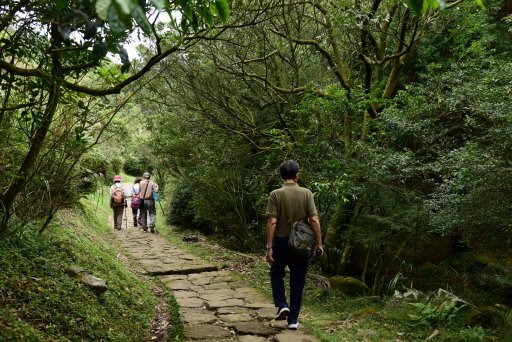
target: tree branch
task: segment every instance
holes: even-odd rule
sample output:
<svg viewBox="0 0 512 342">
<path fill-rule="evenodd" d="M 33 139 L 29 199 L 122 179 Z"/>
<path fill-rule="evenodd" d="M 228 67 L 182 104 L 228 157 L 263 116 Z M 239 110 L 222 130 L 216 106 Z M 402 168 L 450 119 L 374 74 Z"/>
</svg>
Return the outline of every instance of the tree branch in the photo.
<svg viewBox="0 0 512 342">
<path fill-rule="evenodd" d="M 12 74 L 20 76 L 29 77 L 33 76 L 46 78 L 47 79 L 51 78 L 51 76 L 47 73 L 40 69 L 27 69 L 18 67 L 13 64 L 12 64 L 1 59 L 0 60 L 0 68 L 3 69 Z"/>
<path fill-rule="evenodd" d="M 344 77 L 340 72 L 335 60 L 327 50 L 321 46 L 319 42 L 314 40 L 308 40 L 298 39 L 287 35 L 283 33 L 271 28 L 271 31 L 275 34 L 294 42 L 300 45 L 309 45 L 315 47 L 326 59 L 329 65 L 334 72 L 336 77 L 342 86 L 344 88 L 350 92 L 351 88 L 347 82 Z"/>
<path fill-rule="evenodd" d="M 69 89 L 79 92 L 95 96 L 103 96 L 113 94 L 118 94 L 126 86 L 139 79 L 152 69 L 151 68 L 157 64 L 168 56 L 180 49 L 180 45 L 178 44 L 167 50 L 161 54 L 157 54 L 150 59 L 143 68 L 133 75 L 115 85 L 115 86 L 108 88 L 100 89 L 87 87 L 82 85 L 65 81 L 63 82 L 63 86 Z"/>
</svg>

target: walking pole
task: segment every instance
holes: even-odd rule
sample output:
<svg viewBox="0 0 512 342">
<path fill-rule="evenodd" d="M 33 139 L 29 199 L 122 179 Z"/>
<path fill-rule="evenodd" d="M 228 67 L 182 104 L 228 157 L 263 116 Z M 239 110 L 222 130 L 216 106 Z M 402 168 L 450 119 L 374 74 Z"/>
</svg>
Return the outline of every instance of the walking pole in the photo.
<svg viewBox="0 0 512 342">
<path fill-rule="evenodd" d="M 162 206 L 160 201 L 158 201 L 163 215 L 165 216 L 165 213 Z"/>
<path fill-rule="evenodd" d="M 125 217 L 125 225 L 126 229 L 128 228 L 127 219 L 127 208 L 125 205 L 124 209 Z"/>
</svg>

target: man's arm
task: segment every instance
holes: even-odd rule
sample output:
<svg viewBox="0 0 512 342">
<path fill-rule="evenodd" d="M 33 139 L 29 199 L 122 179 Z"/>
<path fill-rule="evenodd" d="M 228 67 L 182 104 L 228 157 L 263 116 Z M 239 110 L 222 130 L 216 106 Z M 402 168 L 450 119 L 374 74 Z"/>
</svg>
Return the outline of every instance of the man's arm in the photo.
<svg viewBox="0 0 512 342">
<path fill-rule="evenodd" d="M 276 229 L 277 219 L 276 217 L 270 217 L 267 219 L 266 240 L 266 259 L 268 263 L 273 263 L 273 253 L 272 249 L 275 232 Z"/>
<path fill-rule="evenodd" d="M 316 215 L 309 218 L 309 221 L 311 225 L 315 235 L 316 242 L 315 249 L 315 253 L 319 250 L 321 251 L 319 255 L 322 255 L 324 252 L 322 245 L 321 228 L 319 219 L 317 215 Z"/>
</svg>

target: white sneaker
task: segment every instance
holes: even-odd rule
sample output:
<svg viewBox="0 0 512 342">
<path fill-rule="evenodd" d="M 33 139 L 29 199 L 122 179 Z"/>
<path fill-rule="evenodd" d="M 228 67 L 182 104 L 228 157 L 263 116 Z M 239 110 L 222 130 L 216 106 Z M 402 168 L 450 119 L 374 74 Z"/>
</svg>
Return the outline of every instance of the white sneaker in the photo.
<svg viewBox="0 0 512 342">
<path fill-rule="evenodd" d="M 287 319 L 288 316 L 290 311 L 289 309 L 290 308 L 284 307 L 280 309 L 279 309 L 275 317 L 275 320 L 283 320 Z"/>
<path fill-rule="evenodd" d="M 299 325 L 298 323 L 291 323 L 289 324 L 288 325 L 288 329 L 293 330 L 297 330 Z"/>
</svg>

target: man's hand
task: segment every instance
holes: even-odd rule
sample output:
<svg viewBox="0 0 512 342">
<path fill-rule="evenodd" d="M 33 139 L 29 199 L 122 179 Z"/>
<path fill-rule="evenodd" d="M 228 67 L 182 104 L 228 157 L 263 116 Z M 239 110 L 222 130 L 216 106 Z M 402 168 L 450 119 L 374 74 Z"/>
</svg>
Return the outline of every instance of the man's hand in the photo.
<svg viewBox="0 0 512 342">
<path fill-rule="evenodd" d="M 273 256 L 273 252 L 272 248 L 268 248 L 270 249 L 267 249 L 266 255 L 266 259 L 267 263 L 270 263 L 268 264 L 272 265 L 274 261 Z"/>
<path fill-rule="evenodd" d="M 315 252 L 314 256 L 317 257 L 319 257 L 323 255 L 324 254 L 324 250 L 322 245 L 316 245 L 315 248 Z"/>
</svg>

